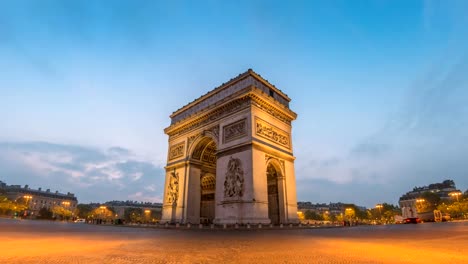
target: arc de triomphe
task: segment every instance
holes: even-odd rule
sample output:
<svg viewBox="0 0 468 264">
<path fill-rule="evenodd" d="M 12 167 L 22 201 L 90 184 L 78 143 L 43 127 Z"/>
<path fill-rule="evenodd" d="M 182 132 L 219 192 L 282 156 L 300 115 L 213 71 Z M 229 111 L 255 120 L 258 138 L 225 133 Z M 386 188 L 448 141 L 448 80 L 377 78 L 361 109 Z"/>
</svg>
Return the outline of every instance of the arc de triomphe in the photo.
<svg viewBox="0 0 468 264">
<path fill-rule="evenodd" d="M 234 78 L 174 112 L 171 116 L 171 125 L 164 130 L 169 137 L 169 144 L 164 193 L 162 222 L 231 224 L 236 223 L 254 223 L 273 224 L 298 222 L 294 160 L 291 136 L 291 123 L 297 116 L 289 107 L 290 98 L 285 94 L 253 71 L 250 70 Z"/>
</svg>

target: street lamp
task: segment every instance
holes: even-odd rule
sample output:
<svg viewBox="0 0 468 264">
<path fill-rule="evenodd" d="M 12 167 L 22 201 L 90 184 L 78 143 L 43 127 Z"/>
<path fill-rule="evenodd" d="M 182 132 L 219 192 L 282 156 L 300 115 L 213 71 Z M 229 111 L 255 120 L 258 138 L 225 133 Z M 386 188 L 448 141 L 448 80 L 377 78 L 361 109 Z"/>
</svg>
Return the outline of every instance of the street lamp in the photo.
<svg viewBox="0 0 468 264">
<path fill-rule="evenodd" d="M 67 220 L 68 222 L 68 212 L 70 212 L 69 210 L 70 202 L 68 201 L 62 201 L 62 205 L 66 208 L 64 212 L 64 216 Z M 71 211 L 71 215 L 73 219 L 73 214 Z"/>
<path fill-rule="evenodd" d="M 148 223 L 150 216 L 150 212 L 152 212 L 148 209 L 144 210 L 145 215 L 145 219 L 147 223 Z"/>
<path fill-rule="evenodd" d="M 417 209 L 422 210 L 421 206 L 422 208 L 422 205 L 420 204 L 419 205 L 418 207 L 418 203 L 423 203 L 424 201 L 425 203 L 425 199 L 419 198 L 417 199 L 416 200 L 416 205 Z M 421 212 L 420 210 L 419 212 Z"/>
<path fill-rule="evenodd" d="M 458 191 L 456 192 L 452 192 L 448 194 L 453 197 L 455 196 L 457 198 L 457 202 L 459 202 L 459 197 L 461 194 L 462 193 Z"/>
<path fill-rule="evenodd" d="M 101 210 L 100 218 L 101 217 L 98 221 L 99 221 L 99 224 L 102 224 L 104 217 L 105 219 L 105 215 L 104 213 L 107 208 L 105 207 L 107 206 L 101 206 L 99 207 Z"/>
<path fill-rule="evenodd" d="M 26 200 L 26 204 L 27 208 L 25 212 L 24 211 L 24 216 L 26 216 L 30 206 L 29 205 L 30 199 L 34 198 L 30 195 L 25 195 L 22 197 Z"/>
<path fill-rule="evenodd" d="M 380 219 L 382 219 L 381 208 L 383 208 L 383 205 L 381 204 L 377 204 L 376 207 L 377 208 L 379 209 L 379 213 Z"/>
<path fill-rule="evenodd" d="M 354 212 L 353 208 L 346 208 L 345 211 L 345 217 L 349 219 L 350 220 L 354 219 L 353 218 L 353 212 Z M 351 221 L 349 221 L 348 225 L 351 225 Z"/>
<path fill-rule="evenodd" d="M 26 199 L 26 203 L 28 204 L 29 203 L 29 199 L 32 199 L 33 197 L 29 195 L 24 195 L 23 198 Z"/>
</svg>

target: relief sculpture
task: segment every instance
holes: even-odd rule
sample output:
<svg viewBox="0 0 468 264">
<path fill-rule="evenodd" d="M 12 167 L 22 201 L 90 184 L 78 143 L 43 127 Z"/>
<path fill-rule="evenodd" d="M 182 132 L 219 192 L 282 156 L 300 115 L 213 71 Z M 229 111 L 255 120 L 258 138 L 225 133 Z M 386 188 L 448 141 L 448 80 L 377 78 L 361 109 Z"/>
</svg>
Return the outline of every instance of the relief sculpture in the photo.
<svg viewBox="0 0 468 264">
<path fill-rule="evenodd" d="M 174 205 L 177 203 L 178 194 L 179 190 L 179 177 L 178 173 L 174 170 L 171 174 L 169 181 L 168 187 L 167 198 L 167 203 Z"/>
<path fill-rule="evenodd" d="M 241 163 L 240 159 L 231 157 L 229 161 L 224 184 L 224 194 L 225 198 L 236 197 L 242 197 L 243 193 L 244 178 L 244 174 Z"/>
<path fill-rule="evenodd" d="M 279 144 L 285 147 L 290 148 L 290 144 L 289 135 L 288 133 L 258 118 L 256 120 L 256 133 L 257 135 L 262 137 Z"/>
<path fill-rule="evenodd" d="M 176 158 L 184 156 L 184 142 L 180 142 L 182 143 L 174 144 L 176 145 L 170 147 L 169 155 L 169 159 L 171 160 Z"/>
<path fill-rule="evenodd" d="M 223 127 L 223 141 L 224 143 L 243 137 L 247 134 L 246 127 L 246 119 L 244 119 L 231 124 L 227 125 Z"/>
</svg>

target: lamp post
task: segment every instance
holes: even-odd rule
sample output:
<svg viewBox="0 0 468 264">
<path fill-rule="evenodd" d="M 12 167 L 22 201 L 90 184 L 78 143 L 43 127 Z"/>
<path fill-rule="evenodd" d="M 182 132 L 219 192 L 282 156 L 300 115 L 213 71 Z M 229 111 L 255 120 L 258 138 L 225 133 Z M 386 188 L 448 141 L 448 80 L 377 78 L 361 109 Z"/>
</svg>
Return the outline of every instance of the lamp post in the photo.
<svg viewBox="0 0 468 264">
<path fill-rule="evenodd" d="M 379 209 L 379 215 L 381 222 L 382 220 L 381 208 L 383 208 L 383 205 L 381 204 L 377 204 L 376 207 L 377 208 Z"/>
<path fill-rule="evenodd" d="M 68 206 L 69 208 L 70 202 L 66 201 L 63 201 L 62 204 L 66 209 L 68 211 L 69 211 Z M 64 217 L 66 212 L 68 215 L 68 213 L 69 212 L 64 211 Z"/>
<path fill-rule="evenodd" d="M 24 216 L 27 216 L 30 205 L 29 207 L 30 200 L 33 198 L 31 195 L 24 195 L 23 197 L 26 201 L 26 206 L 27 206 Z"/>
<path fill-rule="evenodd" d="M 106 209 L 106 206 L 102 206 L 98 207 L 101 209 L 101 218 L 100 222 L 102 223 L 102 221 L 104 217 L 104 213 Z"/>
<path fill-rule="evenodd" d="M 144 209 L 146 223 L 148 223 L 150 216 L 150 212 L 152 212 L 148 209 L 146 209 L 145 211 Z"/>
<path fill-rule="evenodd" d="M 346 208 L 345 211 L 345 216 L 348 215 L 348 216 L 347 218 L 352 220 L 353 216 L 354 209 L 352 208 Z M 351 225 L 351 223 L 348 224 Z"/>
<path fill-rule="evenodd" d="M 459 197 L 461 194 L 462 193 L 458 191 L 456 192 L 452 192 L 448 194 L 453 197 L 455 196 L 457 200 L 458 203 L 459 201 Z"/>
<path fill-rule="evenodd" d="M 426 201 L 424 200 L 426 199 L 424 199 L 420 198 L 416 199 L 416 202 L 417 210 L 419 206 L 420 209 L 421 205 L 418 206 L 418 203 L 420 204 Z"/>
</svg>

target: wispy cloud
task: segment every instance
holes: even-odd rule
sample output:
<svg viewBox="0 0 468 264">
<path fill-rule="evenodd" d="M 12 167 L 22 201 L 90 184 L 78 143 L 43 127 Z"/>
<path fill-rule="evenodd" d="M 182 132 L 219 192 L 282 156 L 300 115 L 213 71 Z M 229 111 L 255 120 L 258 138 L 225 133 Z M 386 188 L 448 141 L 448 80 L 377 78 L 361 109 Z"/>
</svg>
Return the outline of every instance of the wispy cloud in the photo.
<svg viewBox="0 0 468 264">
<path fill-rule="evenodd" d="M 138 199 L 140 200 L 156 202 L 160 201 L 161 187 L 163 183 L 163 169 L 146 160 L 141 159 L 128 150 L 120 147 L 114 147 L 104 150 L 94 148 L 61 144 L 55 144 L 44 142 L 2 142 L 0 146 L 0 178 L 10 184 L 27 184 L 38 187 L 57 189 L 65 192 L 69 191 L 77 194 L 80 201 L 96 201 Z"/>
<path fill-rule="evenodd" d="M 327 157 L 310 161 L 304 166 L 298 169 L 299 182 L 303 181 L 304 185 L 313 186 L 317 184 L 322 186 L 321 191 L 307 196 L 313 199 L 319 199 L 335 197 L 341 185 L 348 186 L 348 192 L 347 199 L 352 200 L 354 196 L 360 193 L 369 193 L 369 188 L 383 191 L 374 193 L 378 197 L 362 196 L 362 203 L 370 204 L 381 199 L 396 202 L 401 194 L 416 185 L 421 185 L 453 178 L 460 188 L 468 188 L 466 161 L 468 154 L 468 99 L 468 56 L 461 56 L 455 63 L 438 65 L 436 70 L 417 82 L 410 90 L 404 103 L 398 112 L 389 117 L 385 125 L 374 133 L 344 152 L 343 156 Z"/>
</svg>

